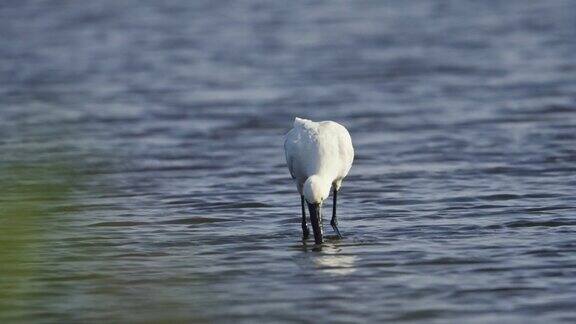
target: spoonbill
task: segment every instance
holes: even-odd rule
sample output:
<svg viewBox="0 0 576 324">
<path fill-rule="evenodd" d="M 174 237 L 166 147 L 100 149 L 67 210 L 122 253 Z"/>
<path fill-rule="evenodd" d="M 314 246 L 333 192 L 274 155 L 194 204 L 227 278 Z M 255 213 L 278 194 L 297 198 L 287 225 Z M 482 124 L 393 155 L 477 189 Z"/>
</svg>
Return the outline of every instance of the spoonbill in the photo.
<svg viewBox="0 0 576 324">
<path fill-rule="evenodd" d="M 341 238 L 336 214 L 337 196 L 343 180 L 347 175 L 352 165 L 354 157 L 354 151 L 350 135 L 345 127 L 333 121 L 314 122 L 310 120 L 295 117 L 293 128 L 286 135 L 284 145 L 287 164 L 290 173 L 296 184 L 301 200 L 303 239 L 309 238 L 309 230 L 306 222 L 305 201 L 308 206 L 314 237 L 316 244 L 322 244 L 323 238 L 322 215 L 321 211 L 323 202 L 328 198 L 331 190 L 333 191 L 333 203 L 332 218 L 330 223 L 337 236 Z"/>
</svg>

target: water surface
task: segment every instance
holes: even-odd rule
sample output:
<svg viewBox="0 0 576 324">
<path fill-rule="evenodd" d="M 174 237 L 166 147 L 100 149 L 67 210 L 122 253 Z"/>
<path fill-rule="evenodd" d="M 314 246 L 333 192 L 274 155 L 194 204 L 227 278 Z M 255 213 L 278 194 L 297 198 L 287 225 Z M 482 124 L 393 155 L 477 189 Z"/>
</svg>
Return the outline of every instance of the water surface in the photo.
<svg viewBox="0 0 576 324">
<path fill-rule="evenodd" d="M 0 110 L 2 206 L 3 249 L 0 284 L 0 320 L 7 322 L 171 322 L 367 322 L 532 323 L 576 321 L 576 16 L 576 5 L 571 1 L 285 1 L 103 1 L 4 1 L 0 8 Z M 356 148 L 356 161 L 339 197 L 341 240 L 329 239 L 320 252 L 301 242 L 299 198 L 283 160 L 283 137 L 295 116 L 339 121 L 349 128 Z"/>
</svg>

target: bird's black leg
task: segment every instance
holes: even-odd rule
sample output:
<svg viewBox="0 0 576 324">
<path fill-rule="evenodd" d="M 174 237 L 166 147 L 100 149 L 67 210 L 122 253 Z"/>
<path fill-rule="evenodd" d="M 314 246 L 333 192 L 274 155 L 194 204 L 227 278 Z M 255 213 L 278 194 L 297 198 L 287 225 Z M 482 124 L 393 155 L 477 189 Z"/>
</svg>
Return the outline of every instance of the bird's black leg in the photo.
<svg viewBox="0 0 576 324">
<path fill-rule="evenodd" d="M 338 228 L 338 222 L 336 213 L 337 207 L 337 194 L 338 192 L 336 188 L 334 186 L 333 195 L 333 209 L 332 218 L 330 223 L 333 229 L 336 233 L 339 238 L 342 238 Z"/>
<path fill-rule="evenodd" d="M 305 201 L 304 196 L 301 196 L 301 200 L 302 216 L 302 223 L 303 237 L 304 239 L 308 239 L 310 232 L 306 222 L 305 205 Z"/>
</svg>

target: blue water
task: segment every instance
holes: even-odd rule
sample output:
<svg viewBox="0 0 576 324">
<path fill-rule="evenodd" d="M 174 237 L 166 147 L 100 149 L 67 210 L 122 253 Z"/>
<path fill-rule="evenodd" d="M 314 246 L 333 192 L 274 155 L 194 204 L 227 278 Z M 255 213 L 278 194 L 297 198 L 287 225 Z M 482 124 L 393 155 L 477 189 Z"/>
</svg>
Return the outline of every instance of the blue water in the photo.
<svg viewBox="0 0 576 324">
<path fill-rule="evenodd" d="M 18 291 L 8 297 L 0 293 L 0 322 L 277 322 L 354 323 L 358 322 L 509 323 L 576 322 L 576 3 L 572 1 L 238 1 L 3 1 L 0 7 L 0 165 L 25 170 L 0 172 L 0 180 L 9 188 L 40 187 L 73 172 L 75 179 L 64 200 L 33 199 L 42 211 L 41 221 L 26 225 L 39 234 L 23 239 L 26 247 L 17 261 L 34 272 L 5 271 L 0 286 L 5 291 Z M 296 116 L 341 122 L 349 128 L 356 150 L 356 160 L 339 196 L 341 240 L 330 239 L 319 252 L 301 241 L 299 198 L 284 162 L 283 138 Z M 17 198 L 3 197 L 0 206 Z M 68 173 L 52 166 L 65 165 Z"/>
</svg>

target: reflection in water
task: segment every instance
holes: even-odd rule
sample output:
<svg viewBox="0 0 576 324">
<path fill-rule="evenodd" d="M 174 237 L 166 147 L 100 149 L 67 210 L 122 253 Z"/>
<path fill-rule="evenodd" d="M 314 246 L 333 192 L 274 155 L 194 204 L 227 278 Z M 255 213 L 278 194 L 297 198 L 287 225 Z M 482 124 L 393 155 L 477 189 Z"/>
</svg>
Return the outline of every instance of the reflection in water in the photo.
<svg viewBox="0 0 576 324">
<path fill-rule="evenodd" d="M 48 269 L 44 269 L 46 255 L 50 255 L 48 240 L 48 235 L 53 234 L 58 219 L 52 218 L 54 211 L 64 204 L 70 206 L 69 197 L 71 190 L 80 182 L 79 178 L 73 174 L 72 168 L 54 163 L 45 163 L 41 165 L 14 165 L 4 166 L 0 171 L 0 218 L 0 313 L 9 317 L 23 315 L 33 302 L 28 296 L 36 294 L 40 295 L 46 293 L 34 281 Z"/>
<path fill-rule="evenodd" d="M 329 246 L 324 247 L 313 256 L 313 261 L 319 270 L 325 273 L 333 275 L 346 275 L 354 273 L 356 270 L 355 266 L 357 260 L 357 256 L 343 254 L 342 249 L 335 246 Z"/>
</svg>

